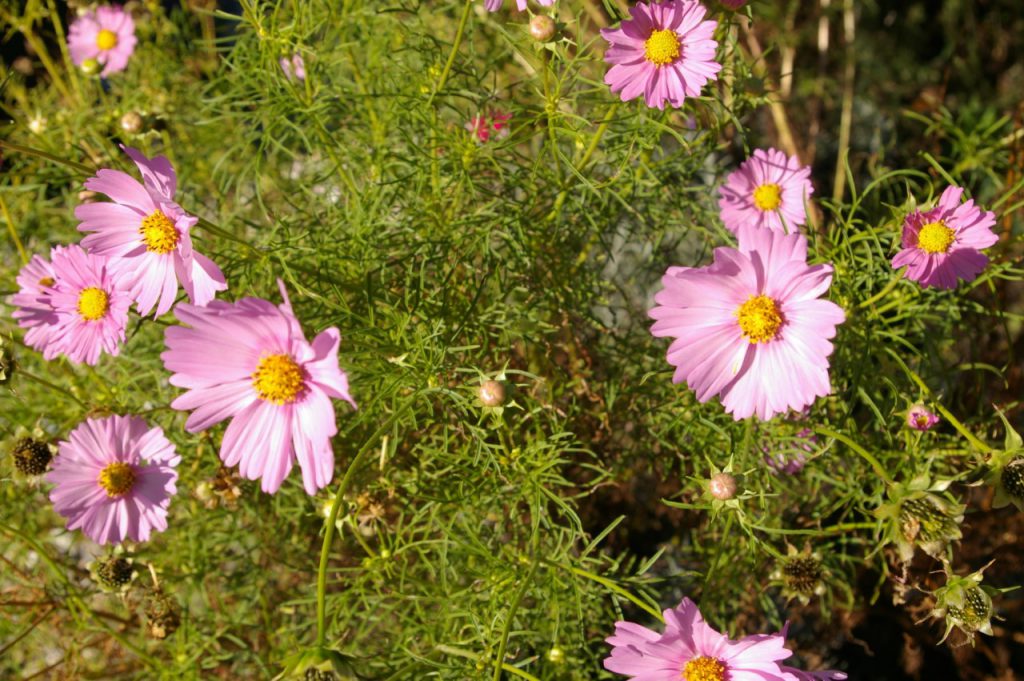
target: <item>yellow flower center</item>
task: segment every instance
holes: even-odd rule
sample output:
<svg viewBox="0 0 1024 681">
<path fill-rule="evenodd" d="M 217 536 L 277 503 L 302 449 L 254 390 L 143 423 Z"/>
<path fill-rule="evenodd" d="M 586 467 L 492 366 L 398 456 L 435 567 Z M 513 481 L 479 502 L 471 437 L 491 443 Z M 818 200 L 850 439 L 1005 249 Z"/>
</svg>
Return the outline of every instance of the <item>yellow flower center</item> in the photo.
<svg viewBox="0 0 1024 681">
<path fill-rule="evenodd" d="M 775 338 L 783 322 L 780 311 L 775 301 L 769 297 L 764 295 L 752 296 L 738 308 L 736 314 L 739 325 L 745 337 L 753 344 L 768 342 Z"/>
<path fill-rule="evenodd" d="M 654 30 L 644 44 L 645 57 L 648 61 L 658 66 L 663 66 L 674 62 L 680 57 L 681 49 L 678 35 L 672 30 L 668 29 Z"/>
<path fill-rule="evenodd" d="M 759 186 L 754 190 L 753 199 L 756 208 L 764 212 L 777 210 L 781 202 L 781 189 L 778 184 L 764 184 Z"/>
<path fill-rule="evenodd" d="M 305 382 L 302 368 L 287 354 L 276 354 L 267 356 L 261 359 L 256 370 L 252 375 L 254 388 L 261 399 L 280 405 L 293 402 L 305 387 Z"/>
<path fill-rule="evenodd" d="M 925 224 L 919 231 L 918 236 L 918 245 L 921 250 L 931 254 L 947 252 L 955 239 L 955 231 L 947 226 L 942 220 Z"/>
<path fill-rule="evenodd" d="M 106 291 L 96 287 L 90 287 L 82 290 L 79 295 L 77 306 L 78 311 L 82 319 L 86 321 L 95 321 L 103 318 L 107 313 L 109 309 L 109 297 Z"/>
<path fill-rule="evenodd" d="M 683 681 L 725 681 L 726 667 L 717 659 L 705 656 L 701 656 L 692 659 L 686 663 L 682 675 Z"/>
<path fill-rule="evenodd" d="M 923 414 L 915 415 L 915 422 L 918 427 L 923 429 L 929 425 L 929 419 L 928 415 Z"/>
<path fill-rule="evenodd" d="M 139 230 L 148 251 L 160 254 L 167 254 L 176 248 L 180 240 L 180 235 L 171 219 L 160 210 L 156 211 L 144 218 Z"/>
<path fill-rule="evenodd" d="M 96 45 L 99 50 L 110 50 L 117 46 L 118 42 L 118 37 L 116 33 L 107 29 L 101 29 L 97 35 L 96 40 Z"/>
<path fill-rule="evenodd" d="M 42 278 L 38 281 L 38 285 L 42 287 L 51 287 L 55 285 L 55 279 L 47 276 Z"/>
<path fill-rule="evenodd" d="M 106 492 L 109 497 L 114 498 L 122 496 L 130 491 L 134 485 L 136 480 L 136 472 L 132 465 L 121 462 L 114 462 L 106 466 L 101 472 L 98 481 L 100 485 Z"/>
</svg>

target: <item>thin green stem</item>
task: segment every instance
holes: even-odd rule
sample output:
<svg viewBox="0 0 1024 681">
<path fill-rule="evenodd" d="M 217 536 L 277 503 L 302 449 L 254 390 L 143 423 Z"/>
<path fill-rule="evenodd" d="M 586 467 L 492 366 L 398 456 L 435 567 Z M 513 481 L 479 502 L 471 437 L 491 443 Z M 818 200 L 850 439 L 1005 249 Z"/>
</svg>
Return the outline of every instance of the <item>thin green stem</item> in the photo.
<svg viewBox="0 0 1024 681">
<path fill-rule="evenodd" d="M 6 203 L 0 194 L 0 210 L 4 219 L 7 224 L 10 235 L 23 262 L 27 264 L 30 259 L 17 232 L 10 214 Z"/>
<path fill-rule="evenodd" d="M 85 165 L 59 157 L 39 149 L 34 148 L 21 145 L 0 139 L 0 149 L 8 149 L 20 153 L 45 159 L 50 161 L 76 170 L 84 174 L 93 174 L 95 170 Z"/>
<path fill-rule="evenodd" d="M 871 529 L 876 527 L 876 523 L 866 522 L 852 522 L 839 524 L 820 529 L 794 529 L 774 528 L 753 524 L 746 524 L 749 528 L 769 534 L 786 535 L 827 536 L 863 529 Z"/>
<path fill-rule="evenodd" d="M 453 44 L 445 65 L 433 90 L 427 103 L 427 106 L 431 106 L 438 92 L 443 88 L 446 83 L 454 63 L 457 53 L 462 41 L 470 13 L 475 0 L 466 0 Z"/>
<path fill-rule="evenodd" d="M 370 436 L 350 463 L 346 472 L 338 486 L 331 511 L 326 523 L 319 564 L 317 579 L 317 647 L 324 647 L 326 640 L 326 588 L 327 568 L 330 550 L 330 546 L 339 512 L 344 500 L 344 496 L 357 470 L 375 446 L 377 442 L 387 431 L 391 429 L 401 412 L 395 412 L 388 421 Z"/>
<path fill-rule="evenodd" d="M 461 657 L 477 661 L 481 660 L 482 656 L 471 651 L 458 648 L 444 644 L 440 644 L 434 647 L 439 652 L 449 655 Z M 528 681 L 540 681 L 540 679 L 518 668 L 506 663 L 501 663 L 501 669 Z"/>
<path fill-rule="evenodd" d="M 36 375 L 24 370 L 19 367 L 16 374 L 25 378 L 61 394 L 65 395 L 71 399 L 84 409 L 89 409 L 89 405 L 77 397 L 68 390 Z"/>
<path fill-rule="evenodd" d="M 574 566 L 568 566 L 548 560 L 541 561 L 547 565 L 566 570 L 576 575 L 600 584 L 614 593 L 624 598 L 651 615 L 660 621 L 664 621 L 661 613 L 654 607 L 635 596 L 612 580 Z"/>
<path fill-rule="evenodd" d="M 893 480 L 878 460 L 866 450 L 848 437 L 829 428 L 822 426 L 815 426 L 813 430 L 823 436 L 832 438 L 841 442 L 860 456 L 871 466 L 877 475 L 889 484 L 893 484 Z"/>
<path fill-rule="evenodd" d="M 892 277 L 885 287 L 881 291 L 858 304 L 858 308 L 864 308 L 869 307 L 889 294 L 899 283 L 903 277 L 902 273 L 896 272 Z"/>
<path fill-rule="evenodd" d="M 498 649 L 496 654 L 494 672 L 492 679 L 494 681 L 500 681 L 503 667 L 503 662 L 511 629 L 515 614 L 524 595 L 531 582 L 534 574 L 538 565 L 536 557 L 531 564 L 530 568 L 527 574 L 520 584 L 510 604 L 506 620 L 504 624 Z"/>
</svg>

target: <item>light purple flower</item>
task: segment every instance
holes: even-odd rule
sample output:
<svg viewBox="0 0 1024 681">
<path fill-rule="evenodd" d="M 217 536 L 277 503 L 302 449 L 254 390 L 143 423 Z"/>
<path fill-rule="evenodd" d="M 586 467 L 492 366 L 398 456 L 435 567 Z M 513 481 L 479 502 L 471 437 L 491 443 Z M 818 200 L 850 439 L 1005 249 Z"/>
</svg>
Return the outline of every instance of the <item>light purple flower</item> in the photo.
<svg viewBox="0 0 1024 681">
<path fill-rule="evenodd" d="M 71 432 L 66 441 L 59 442 L 59 453 L 46 480 L 55 485 L 50 494 L 55 510 L 68 520 L 68 530 L 81 529 L 85 535 L 100 544 L 118 543 L 126 540 L 147 542 L 152 531 L 164 531 L 167 527 L 167 511 L 171 497 L 176 493 L 177 467 L 180 458 L 159 427 L 151 427 L 140 417 L 114 415 L 98 419 L 89 418 Z"/>
<path fill-rule="evenodd" d="M 738 230 L 739 249 L 721 247 L 714 250 L 714 263 L 702 268 L 670 267 L 662 280 L 664 288 L 655 295 L 656 306 L 648 313 L 656 321 L 651 329 L 654 336 L 675 338 L 667 352 L 667 361 L 676 367 L 673 382 L 686 382 L 702 403 L 719 394 L 724 408 L 738 420 L 756 414 L 762 421 L 789 410 L 801 410 L 830 392 L 828 358 L 834 348 L 829 341 L 845 318 L 842 308 L 822 298 L 832 282 L 831 265 L 808 265 L 806 237 L 746 225 Z"/>
<path fill-rule="evenodd" d="M 993 246 L 999 238 L 991 229 L 996 223 L 993 211 L 983 211 L 970 199 L 960 204 L 964 189 L 952 185 L 944 191 L 935 207 L 926 211 L 914 210 L 903 222 L 902 243 L 903 249 L 892 260 L 893 269 L 908 266 L 904 273 L 905 278 L 919 282 L 922 286 L 949 289 L 956 288 L 958 278 L 968 282 L 976 278 L 988 263 L 988 258 L 979 250 Z"/>
<path fill-rule="evenodd" d="M 775 149 L 758 149 L 731 174 L 719 191 L 720 216 L 727 228 L 735 234 L 741 226 L 749 225 L 781 231 L 795 232 L 807 219 L 805 203 L 814 191 L 810 179 L 811 168 L 801 165 L 796 156 L 790 157 Z"/>
<path fill-rule="evenodd" d="M 129 175 L 118 170 L 102 169 L 84 183 L 86 189 L 107 194 L 115 203 L 96 202 L 79 205 L 75 211 L 80 231 L 92 232 L 81 241 L 89 251 L 110 258 L 112 268 L 122 277 L 137 304 L 140 315 L 146 315 L 156 307 L 156 316 L 164 314 L 173 306 L 180 282 L 194 304 L 205 305 L 227 287 L 223 273 L 210 259 L 194 251 L 189 232 L 198 220 L 184 211 L 173 199 L 176 189 L 176 175 L 168 159 L 162 155 L 149 159 L 135 149 L 121 145 L 139 169 L 143 179 L 141 184 Z"/>
<path fill-rule="evenodd" d="M 781 670 L 779 662 L 793 654 L 784 647 L 785 639 L 781 634 L 749 636 L 734 642 L 705 623 L 695 603 L 685 597 L 677 608 L 664 611 L 665 630 L 660 634 L 635 623 L 624 621 L 616 622 L 615 633 L 605 641 L 613 646 L 610 656 L 603 661 L 607 670 L 630 677 L 636 681 L 683 681 L 688 678 L 703 681 L 796 681 L 795 677 Z"/>
<path fill-rule="evenodd" d="M 602 36 L 611 44 L 603 57 L 611 66 L 604 79 L 613 92 L 618 92 L 623 102 L 643 95 L 647 106 L 664 109 L 666 103 L 677 108 L 682 106 L 686 97 L 696 97 L 707 82 L 715 79 L 722 66 L 715 61 L 717 43 L 712 37 L 717 21 L 703 21 L 707 9 L 694 0 L 668 0 L 664 2 L 649 3 L 639 2 L 632 8 L 630 18 L 621 22 L 619 29 L 601 29 Z"/>
<path fill-rule="evenodd" d="M 42 352 L 45 359 L 51 360 L 63 353 L 74 363 L 96 364 L 103 351 L 116 356 L 124 339 L 131 299 L 118 276 L 112 272 L 106 259 L 86 252 L 77 245 L 52 248 L 50 265 L 37 256 L 22 271 L 18 281 L 24 288 L 10 300 L 18 308 L 13 315 L 23 328 L 29 329 L 25 338 L 26 344 Z"/>
<path fill-rule="evenodd" d="M 485 7 L 488 11 L 493 12 L 500 10 L 504 1 L 505 0 L 485 0 Z M 518 11 L 524 11 L 527 7 L 528 0 L 516 0 L 516 3 Z M 555 0 L 536 0 L 538 5 L 547 7 L 554 4 Z"/>
<path fill-rule="evenodd" d="M 282 57 L 279 61 L 280 66 L 287 79 L 291 80 L 296 79 L 303 82 L 306 78 L 306 74 L 303 57 L 298 53 L 296 53 L 290 57 Z"/>
<path fill-rule="evenodd" d="M 68 33 L 68 46 L 72 60 L 79 67 L 88 59 L 93 59 L 104 67 L 100 75 L 105 76 L 124 70 L 134 50 L 136 41 L 134 21 L 129 13 L 119 6 L 99 6 L 95 11 L 89 12 L 77 18 L 70 26 Z"/>
<path fill-rule="evenodd" d="M 805 428 L 798 432 L 794 439 L 787 443 L 785 447 L 780 447 L 773 450 L 765 449 L 764 460 L 771 470 L 779 474 L 792 475 L 797 473 L 803 469 L 807 461 L 807 455 L 814 451 L 813 443 L 817 442 L 812 430 Z"/>
<path fill-rule="evenodd" d="M 330 439 L 337 433 L 335 412 L 330 398 L 343 399 L 356 406 L 349 392 L 346 374 L 338 367 L 339 331 L 332 327 L 318 334 L 311 344 L 307 341 L 291 307 L 283 283 L 278 281 L 284 303 L 277 306 L 265 300 L 247 297 L 233 303 L 214 301 L 204 308 L 182 303 L 175 307 L 175 315 L 185 326 L 169 327 L 165 333 L 166 350 L 161 356 L 167 370 L 173 373 L 170 384 L 189 389 L 172 403 L 172 408 L 192 411 L 185 428 L 194 434 L 227 419 L 232 419 L 223 436 L 220 457 L 227 466 L 239 465 L 239 473 L 250 480 L 262 478 L 261 488 L 270 494 L 277 491 L 297 459 L 301 470 L 306 491 L 311 495 L 329 483 L 334 473 L 334 457 Z"/>
<path fill-rule="evenodd" d="M 38 255 L 33 255 L 31 259 L 20 271 L 16 280 L 20 288 L 19 292 L 10 298 L 9 303 L 17 308 L 12 315 L 21 328 L 27 329 L 24 338 L 26 345 L 40 351 L 48 347 L 51 334 L 58 318 L 52 304 L 51 298 L 56 280 L 56 275 L 50 262 Z M 62 252 L 64 247 L 55 247 L 52 252 Z"/>
<path fill-rule="evenodd" d="M 912 429 L 919 431 L 928 431 L 939 421 L 939 417 L 922 405 L 918 404 L 913 406 L 908 410 L 906 420 L 907 425 Z"/>
</svg>

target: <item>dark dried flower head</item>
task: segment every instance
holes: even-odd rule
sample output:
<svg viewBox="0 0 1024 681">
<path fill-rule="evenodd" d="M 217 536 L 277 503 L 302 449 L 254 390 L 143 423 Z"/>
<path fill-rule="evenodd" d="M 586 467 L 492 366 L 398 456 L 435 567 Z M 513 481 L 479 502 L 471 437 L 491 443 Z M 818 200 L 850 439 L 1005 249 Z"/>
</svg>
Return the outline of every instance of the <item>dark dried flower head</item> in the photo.
<svg viewBox="0 0 1024 681">
<path fill-rule="evenodd" d="M 15 443 L 12 451 L 12 455 L 16 469 L 23 474 L 29 476 L 36 476 L 45 473 L 53 457 L 51 449 L 47 443 L 28 438 L 22 438 Z"/>
<path fill-rule="evenodd" d="M 148 632 L 151 637 L 161 640 L 174 633 L 180 625 L 180 617 L 176 603 L 159 588 L 148 594 L 146 602 L 145 612 L 148 622 Z"/>
<path fill-rule="evenodd" d="M 121 556 L 111 556 L 105 559 L 98 560 L 92 570 L 93 575 L 96 580 L 106 591 L 122 591 L 132 580 L 136 570 L 130 560 Z"/>
</svg>

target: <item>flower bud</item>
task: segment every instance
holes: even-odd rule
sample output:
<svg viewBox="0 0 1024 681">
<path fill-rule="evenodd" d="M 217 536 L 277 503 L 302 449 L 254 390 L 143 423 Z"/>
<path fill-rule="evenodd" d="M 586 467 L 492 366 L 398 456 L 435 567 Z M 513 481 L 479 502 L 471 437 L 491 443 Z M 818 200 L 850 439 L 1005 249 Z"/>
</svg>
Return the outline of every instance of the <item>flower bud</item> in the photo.
<svg viewBox="0 0 1024 681">
<path fill-rule="evenodd" d="M 480 386 L 478 392 L 479 401 L 486 407 L 500 407 L 505 403 L 506 395 L 506 391 L 504 386 L 501 382 L 493 380 L 486 380 Z"/>
<path fill-rule="evenodd" d="M 554 646 L 547 651 L 547 660 L 553 664 L 562 664 L 565 660 L 565 655 L 564 650 L 557 646 Z"/>
<path fill-rule="evenodd" d="M 96 75 L 101 71 L 101 66 L 97 60 L 93 58 L 87 58 L 81 63 L 80 68 L 85 75 L 90 76 Z"/>
<path fill-rule="evenodd" d="M 712 496 L 716 499 L 724 501 L 732 499 L 735 495 L 737 490 L 737 483 L 735 477 L 728 473 L 717 473 L 709 479 L 709 490 Z"/>
<path fill-rule="evenodd" d="M 529 24 L 529 30 L 533 39 L 539 42 L 548 42 L 554 37 L 556 30 L 556 25 L 553 19 L 546 15 L 536 15 L 531 20 Z"/>
<path fill-rule="evenodd" d="M 18 471 L 27 476 L 36 476 L 45 473 L 53 457 L 52 451 L 47 443 L 27 438 L 22 438 L 15 443 L 12 452 L 15 467 Z"/>
<path fill-rule="evenodd" d="M 120 126 L 122 130 L 128 133 L 133 134 L 139 133 L 143 128 L 144 122 L 142 116 L 138 113 L 134 111 L 128 111 L 120 118 Z"/>
</svg>

